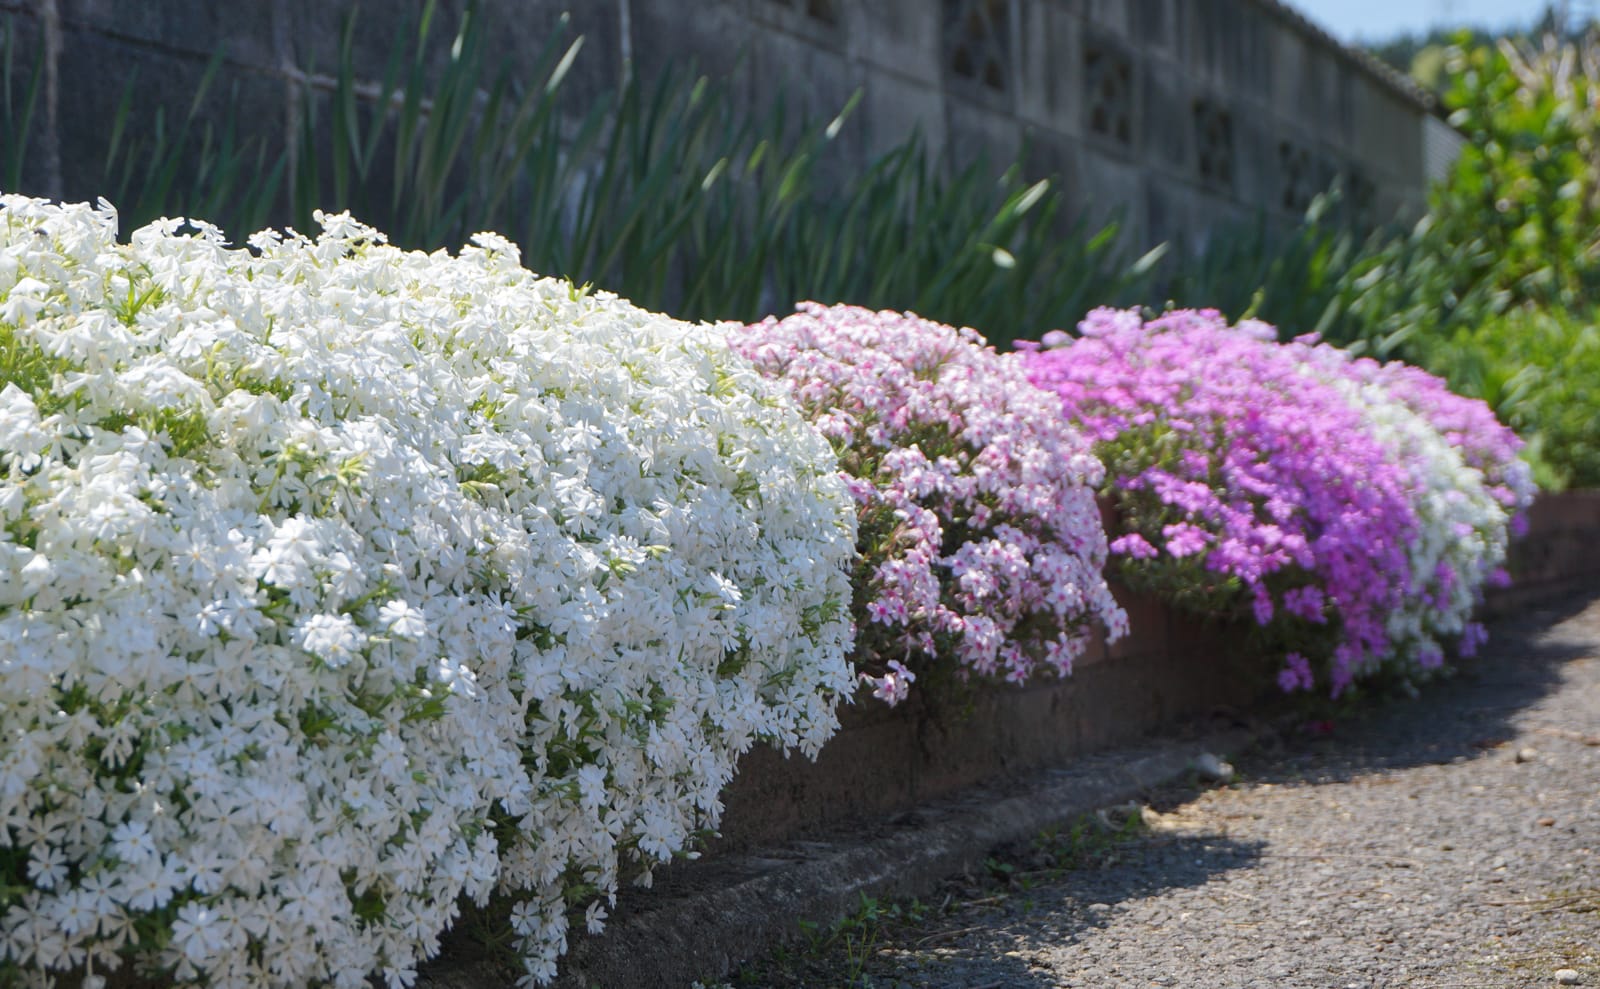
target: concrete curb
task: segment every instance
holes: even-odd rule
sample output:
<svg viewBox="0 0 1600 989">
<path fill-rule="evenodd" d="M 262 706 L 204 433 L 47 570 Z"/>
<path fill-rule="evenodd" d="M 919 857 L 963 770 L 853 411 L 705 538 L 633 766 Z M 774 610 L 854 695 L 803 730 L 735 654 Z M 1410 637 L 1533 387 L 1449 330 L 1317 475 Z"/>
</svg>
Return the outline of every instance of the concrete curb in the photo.
<svg viewBox="0 0 1600 989">
<path fill-rule="evenodd" d="M 1258 731 L 1233 727 L 1191 739 L 1167 739 L 1077 759 L 1070 765 L 1000 787 L 975 789 L 929 805 L 863 832 L 690 863 L 665 871 L 652 891 L 624 890 L 617 915 L 601 936 L 577 938 L 562 966 L 559 989 L 656 989 L 723 977 L 740 962 L 799 936 L 798 919 L 825 922 L 854 910 L 861 897 L 908 897 L 930 893 L 940 880 L 978 865 L 994 847 L 1024 840 L 1077 815 L 1133 799 L 1143 791 L 1182 777 L 1201 753 L 1235 754 L 1260 736 Z M 418 985 L 443 989 L 497 989 L 515 982 L 481 964 L 443 964 L 424 970 Z"/>
</svg>

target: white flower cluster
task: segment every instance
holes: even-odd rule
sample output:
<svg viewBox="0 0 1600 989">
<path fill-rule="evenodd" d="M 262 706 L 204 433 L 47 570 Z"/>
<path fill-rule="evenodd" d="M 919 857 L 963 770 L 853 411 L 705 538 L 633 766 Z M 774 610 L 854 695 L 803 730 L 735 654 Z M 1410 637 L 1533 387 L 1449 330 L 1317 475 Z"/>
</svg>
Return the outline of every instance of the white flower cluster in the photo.
<svg viewBox="0 0 1600 989">
<path fill-rule="evenodd" d="M 1471 653 L 1481 632 L 1471 620 L 1486 585 L 1503 579 L 1514 517 L 1532 501 L 1532 485 L 1526 482 L 1526 466 L 1514 461 L 1515 496 L 1510 505 L 1496 497 L 1483 470 L 1467 463 L 1463 450 L 1420 410 L 1409 403 L 1401 376 L 1412 369 L 1361 362 L 1351 365 L 1324 348 L 1316 353 L 1329 382 L 1363 413 L 1372 433 L 1410 475 L 1409 497 L 1418 522 L 1416 537 L 1408 543 L 1410 582 L 1400 601 L 1388 614 L 1385 628 L 1393 649 L 1389 660 L 1405 671 L 1431 670 L 1443 665 L 1447 645 Z"/>
<path fill-rule="evenodd" d="M 170 981 L 220 986 L 365 985 L 370 972 L 404 986 L 467 895 L 481 901 L 497 886 L 526 893 L 512 915 L 534 983 L 552 977 L 573 903 L 598 927 L 623 872 L 668 859 L 716 817 L 736 756 L 760 739 L 814 753 L 835 728 L 834 703 L 854 686 L 846 656 L 854 512 L 829 446 L 714 334 L 525 272 L 512 245 L 486 234 L 458 257 L 401 252 L 346 216 L 320 217 L 322 236 L 259 234 L 248 251 L 227 248 L 215 228 L 161 221 L 116 245 L 114 211 L 0 196 L 0 898 L 0 981 L 43 982 L 72 969 L 92 984 L 128 956 Z"/>
</svg>

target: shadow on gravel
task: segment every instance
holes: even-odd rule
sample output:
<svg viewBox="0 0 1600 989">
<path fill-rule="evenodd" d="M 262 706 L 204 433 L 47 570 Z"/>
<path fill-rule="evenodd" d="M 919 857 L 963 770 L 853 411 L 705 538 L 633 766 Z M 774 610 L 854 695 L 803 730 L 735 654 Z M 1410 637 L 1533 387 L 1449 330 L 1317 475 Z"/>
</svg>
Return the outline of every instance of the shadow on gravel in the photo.
<svg viewBox="0 0 1600 989">
<path fill-rule="evenodd" d="M 1600 655 L 1600 598 L 1590 591 L 1530 607 L 1490 623 L 1490 641 L 1477 658 L 1460 662 L 1451 678 L 1423 685 L 1417 697 L 1367 698 L 1352 710 L 1328 719 L 1309 718 L 1283 733 L 1264 738 L 1254 750 L 1241 756 L 1238 768 L 1248 778 L 1265 782 L 1342 782 L 1376 770 L 1472 760 L 1506 744 L 1517 735 L 1514 716 L 1554 691 L 1561 682 L 1562 668 L 1574 659 Z M 1587 611 L 1597 617 L 1575 622 Z"/>
<path fill-rule="evenodd" d="M 1047 950 L 1055 955 L 1108 926 L 1128 904 L 1175 889 L 1201 886 L 1230 871 L 1253 868 L 1261 857 L 1264 843 L 1239 841 L 1219 834 L 1144 834 L 1120 846 L 1105 860 L 1062 872 L 1017 870 L 999 892 L 984 896 L 958 882 L 949 883 L 956 906 L 936 923 L 886 940 L 852 978 L 840 983 L 835 967 L 831 984 L 903 989 L 927 986 L 997 989 L 1043 989 L 1060 985 L 1061 972 L 1036 966 L 1037 958 Z M 809 981 L 769 981 L 773 972 L 746 972 L 757 980 L 733 985 L 794 986 L 823 984 Z M 1195 920 L 1174 916 L 1153 921 L 1178 931 Z M 1098 973 L 1114 981 L 1116 973 Z"/>
</svg>

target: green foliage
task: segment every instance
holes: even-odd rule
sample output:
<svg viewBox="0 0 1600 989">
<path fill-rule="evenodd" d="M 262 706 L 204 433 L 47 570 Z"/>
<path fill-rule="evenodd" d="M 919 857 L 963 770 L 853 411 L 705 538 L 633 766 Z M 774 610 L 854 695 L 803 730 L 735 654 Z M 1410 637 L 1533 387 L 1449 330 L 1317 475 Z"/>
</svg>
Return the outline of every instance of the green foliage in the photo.
<svg viewBox="0 0 1600 989">
<path fill-rule="evenodd" d="M 1436 190 L 1432 207 L 1440 237 L 1482 245 L 1456 277 L 1470 286 L 1485 281 L 1517 302 L 1573 308 L 1600 288 L 1600 103 L 1600 46 L 1591 38 L 1580 44 L 1559 43 L 1551 36 L 1538 47 L 1508 43 L 1453 52 L 1450 67 L 1454 82 L 1446 97 L 1455 109 L 1450 119 L 1468 139 L 1451 178 Z"/>
<path fill-rule="evenodd" d="M 836 953 L 842 964 L 846 986 L 867 988 L 873 984 L 866 971 L 868 964 L 877 951 L 897 930 L 921 924 L 928 916 L 929 908 L 916 899 L 906 903 L 879 900 L 862 893 L 856 910 L 825 927 L 805 921 L 799 922 L 807 943 L 807 953 L 816 958 Z"/>
<path fill-rule="evenodd" d="M 16 19 L 9 14 L 0 25 L 0 134 L 4 139 L 0 141 L 0 188 L 15 188 L 19 185 L 23 166 L 30 144 L 33 120 L 41 87 L 43 64 L 41 59 L 24 68 L 16 56 L 22 42 L 18 39 Z"/>
<path fill-rule="evenodd" d="M 487 206 L 502 196 L 515 177 L 516 164 L 507 153 L 547 134 L 549 108 L 536 94 L 513 98 L 507 71 L 486 80 L 483 53 L 485 31 L 474 9 L 466 11 L 442 72 L 430 79 L 428 58 L 437 5 L 430 1 L 414 29 L 398 24 L 380 82 L 370 89 L 357 80 L 353 53 L 357 22 L 353 16 L 346 20 L 337 70 L 327 95 L 326 118 L 314 76 L 304 88 L 298 144 L 287 155 L 289 212 L 295 226 L 311 229 L 314 209 L 349 210 L 383 230 L 399 245 L 428 248 L 461 243 L 467 226 L 492 212 Z M 556 36 L 535 59 L 530 75 L 539 79 L 548 70 Z M 482 110 L 476 106 L 482 86 L 485 90 Z"/>
<path fill-rule="evenodd" d="M 1600 290 L 1600 45 L 1593 34 L 1574 42 L 1548 36 L 1538 45 L 1502 41 L 1493 47 L 1457 48 L 1450 55 L 1452 120 L 1468 140 L 1451 174 L 1431 192 L 1429 214 L 1407 234 L 1369 244 L 1341 281 L 1334 338 L 1369 348 L 1376 356 L 1405 359 L 1447 377 L 1455 391 L 1482 398 L 1527 439 L 1539 482 L 1548 487 L 1600 484 L 1600 418 L 1593 306 Z"/>
<path fill-rule="evenodd" d="M 1278 326 L 1291 336 L 1309 332 L 1330 333 L 1343 317 L 1350 273 L 1363 257 L 1370 238 L 1364 239 L 1340 215 L 1343 191 L 1337 186 L 1315 197 L 1302 223 L 1288 232 L 1272 230 L 1265 221 L 1220 232 L 1203 253 L 1193 258 L 1177 258 L 1161 273 L 1165 279 L 1159 287 L 1169 307 L 1216 308 L 1232 319 L 1256 317 Z"/>
<path fill-rule="evenodd" d="M 189 216 L 204 219 L 219 218 L 235 225 L 234 230 L 255 230 L 266 223 L 281 180 L 282 161 L 271 162 L 266 143 L 245 131 L 237 114 L 228 114 L 218 123 L 204 112 L 223 63 L 219 56 L 211 58 L 182 117 L 159 105 L 148 119 L 136 109 L 137 72 L 129 80 L 110 126 L 101 193 L 117 205 L 125 232 L 163 216 Z M 237 102 L 237 89 L 230 89 L 230 102 Z"/>
<path fill-rule="evenodd" d="M 1600 486 L 1600 311 L 1522 306 L 1437 336 L 1417 339 L 1409 349 L 1412 357 L 1450 381 L 1455 391 L 1485 400 L 1530 444 L 1523 456 L 1533 464 L 1535 479 L 1545 489 Z"/>
<path fill-rule="evenodd" d="M 1029 864 L 1036 867 L 1033 871 L 1013 872 L 1008 878 L 1018 882 L 1041 872 L 1050 881 L 1059 881 L 1066 872 L 1092 868 L 1109 868 L 1121 861 L 1122 846 L 1147 835 L 1148 831 L 1141 808 L 1137 804 L 1103 809 L 1092 814 L 1082 815 L 1062 825 L 1048 829 L 1034 838 Z"/>
<path fill-rule="evenodd" d="M 1133 302 L 1159 253 L 1129 263 L 1120 248 L 1115 224 L 1096 232 L 1065 219 L 1065 199 L 1048 179 L 1027 183 L 1019 166 L 1013 165 L 996 180 L 989 162 L 981 158 L 949 176 L 942 172 L 915 137 L 849 180 L 838 194 L 825 198 L 817 192 L 808 208 L 794 212 L 778 235 L 783 263 L 774 267 L 775 297 L 910 311 L 951 325 L 979 327 L 997 346 L 1073 324 L 1093 305 Z"/>
</svg>

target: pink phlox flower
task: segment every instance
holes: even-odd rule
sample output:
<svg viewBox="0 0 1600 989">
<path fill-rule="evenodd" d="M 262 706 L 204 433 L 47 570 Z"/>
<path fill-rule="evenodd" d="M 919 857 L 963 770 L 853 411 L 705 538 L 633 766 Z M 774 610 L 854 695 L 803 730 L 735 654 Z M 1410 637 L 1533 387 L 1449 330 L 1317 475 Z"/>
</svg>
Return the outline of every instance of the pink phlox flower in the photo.
<svg viewBox="0 0 1600 989">
<path fill-rule="evenodd" d="M 873 696 L 893 706 L 905 699 L 909 692 L 910 684 L 916 680 L 915 674 L 896 659 L 887 662 L 887 671 L 879 677 L 864 673 L 860 674 L 860 679 L 871 686 Z"/>
<path fill-rule="evenodd" d="M 1121 536 L 1111 542 L 1109 548 L 1112 553 L 1129 556 L 1134 559 L 1149 559 L 1159 555 L 1159 550 L 1148 542 L 1143 536 L 1135 532 Z"/>
<path fill-rule="evenodd" d="M 1107 307 L 1094 309 L 1078 326 L 1079 335 L 1088 338 L 1095 338 L 1137 332 L 1141 329 L 1142 320 L 1137 312 L 1131 310 L 1125 311 Z"/>
<path fill-rule="evenodd" d="M 869 585 L 855 589 L 864 662 L 893 647 L 911 650 L 906 661 L 933 657 L 936 648 L 954 656 L 962 671 L 999 672 L 999 650 L 1009 642 L 1024 656 L 1039 656 L 1059 635 L 1076 644 L 1091 623 L 1115 629 L 1127 621 L 1104 584 L 1105 537 L 1091 487 L 1103 481 L 1104 470 L 1082 432 L 1058 414 L 1059 399 L 1031 383 L 1017 357 L 997 355 L 974 330 L 948 327 L 907 314 L 805 303 L 789 318 L 765 321 L 732 333 L 730 343 L 768 376 L 781 377 L 812 419 L 825 425 L 846 469 L 846 480 L 873 544 L 862 543 Z M 892 509 L 891 530 L 885 535 L 883 510 Z"/>
<path fill-rule="evenodd" d="M 1243 335 L 1255 340 L 1265 342 L 1276 342 L 1278 334 L 1276 328 L 1271 325 L 1260 320 L 1252 319 L 1241 319 L 1234 328 Z"/>
<path fill-rule="evenodd" d="M 1145 475 L 1156 494 L 1166 503 L 1193 517 L 1205 519 L 1215 518 L 1219 513 L 1221 506 L 1216 493 L 1207 485 L 1198 481 L 1187 481 L 1160 470 L 1149 470 Z"/>
<path fill-rule="evenodd" d="M 1167 552 L 1175 558 L 1181 558 L 1203 552 L 1212 538 L 1209 533 L 1197 526 L 1189 523 L 1177 523 L 1164 526 L 1162 531 Z"/>
<path fill-rule="evenodd" d="M 1470 658 L 1476 655 L 1481 647 L 1488 641 L 1488 634 L 1486 629 L 1482 624 L 1475 622 L 1468 622 L 1464 628 L 1457 647 L 1458 654 L 1464 658 Z"/>
<path fill-rule="evenodd" d="M 1278 675 L 1278 684 L 1286 694 L 1299 690 L 1310 690 L 1314 685 L 1314 676 L 1308 660 L 1299 652 L 1291 652 L 1285 658 L 1285 666 Z"/>
</svg>

